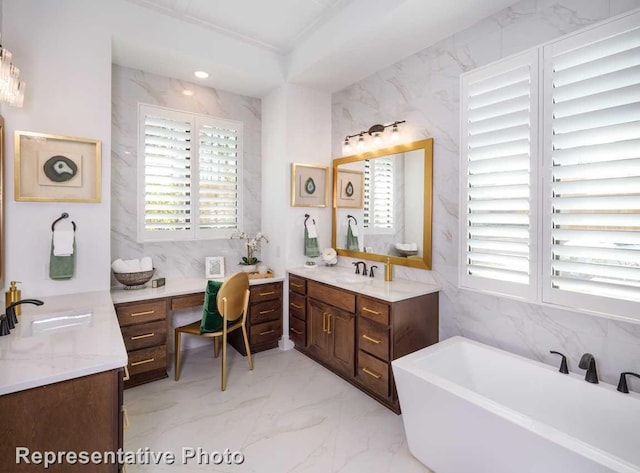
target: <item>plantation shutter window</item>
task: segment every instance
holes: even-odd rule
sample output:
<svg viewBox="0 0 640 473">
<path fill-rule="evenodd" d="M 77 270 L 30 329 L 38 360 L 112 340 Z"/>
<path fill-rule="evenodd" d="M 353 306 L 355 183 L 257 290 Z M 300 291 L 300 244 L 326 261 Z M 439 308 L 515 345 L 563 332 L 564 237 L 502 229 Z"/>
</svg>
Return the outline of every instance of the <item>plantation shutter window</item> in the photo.
<svg viewBox="0 0 640 473">
<path fill-rule="evenodd" d="M 217 123 L 203 119 L 199 123 L 199 228 L 201 232 L 218 233 L 232 232 L 239 229 L 240 179 L 239 155 L 241 148 L 239 137 L 241 130 L 226 123 Z"/>
<path fill-rule="evenodd" d="M 530 52 L 466 74 L 462 77 L 461 172 L 461 229 L 460 282 L 465 287 L 488 290 L 523 297 L 533 297 L 535 293 L 535 267 L 533 256 L 536 226 L 535 217 L 535 158 L 537 154 L 538 72 L 536 52 Z"/>
<path fill-rule="evenodd" d="M 139 112 L 138 195 L 138 241 L 158 241 L 226 238 L 241 226 L 241 185 L 242 123 L 233 121 L 202 116 L 140 104 Z"/>
<path fill-rule="evenodd" d="M 546 212 L 549 216 L 544 233 L 545 248 L 543 301 L 602 311 L 611 311 L 612 307 L 619 313 L 637 311 L 640 300 L 640 30 L 639 23 L 640 15 L 636 14 L 545 47 L 545 124 L 545 180 Z"/>
<path fill-rule="evenodd" d="M 366 228 L 368 233 L 375 234 L 394 232 L 394 167 L 393 160 L 388 157 L 379 157 L 374 159 L 365 161 L 364 176 L 364 222 L 363 227 Z"/>
</svg>

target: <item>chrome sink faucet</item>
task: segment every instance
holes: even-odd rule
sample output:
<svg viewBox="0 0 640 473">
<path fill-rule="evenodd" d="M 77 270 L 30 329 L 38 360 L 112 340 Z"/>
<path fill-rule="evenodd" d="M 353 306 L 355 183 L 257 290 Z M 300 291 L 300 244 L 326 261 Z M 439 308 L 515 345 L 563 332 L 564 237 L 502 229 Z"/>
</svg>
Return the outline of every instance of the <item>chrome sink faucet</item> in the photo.
<svg viewBox="0 0 640 473">
<path fill-rule="evenodd" d="M 585 353 L 581 358 L 579 362 L 579 368 L 588 370 L 585 375 L 585 380 L 591 383 L 598 384 L 599 383 L 596 366 L 595 359 L 591 353 Z"/>
</svg>

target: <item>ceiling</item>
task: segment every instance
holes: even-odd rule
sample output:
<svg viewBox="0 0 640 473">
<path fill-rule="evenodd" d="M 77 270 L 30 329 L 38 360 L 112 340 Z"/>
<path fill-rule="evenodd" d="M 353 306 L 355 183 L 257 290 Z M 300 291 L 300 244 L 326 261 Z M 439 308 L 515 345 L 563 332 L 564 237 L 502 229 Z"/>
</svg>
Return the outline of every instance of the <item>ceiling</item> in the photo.
<svg viewBox="0 0 640 473">
<path fill-rule="evenodd" d="M 210 77 L 200 83 L 249 96 L 262 97 L 287 81 L 333 92 L 339 90 L 437 42 L 512 4 L 515 0 L 205 0 L 125 0 L 114 4 L 113 55 L 114 63 L 196 83 L 193 73 L 196 69 L 210 72 Z"/>
</svg>

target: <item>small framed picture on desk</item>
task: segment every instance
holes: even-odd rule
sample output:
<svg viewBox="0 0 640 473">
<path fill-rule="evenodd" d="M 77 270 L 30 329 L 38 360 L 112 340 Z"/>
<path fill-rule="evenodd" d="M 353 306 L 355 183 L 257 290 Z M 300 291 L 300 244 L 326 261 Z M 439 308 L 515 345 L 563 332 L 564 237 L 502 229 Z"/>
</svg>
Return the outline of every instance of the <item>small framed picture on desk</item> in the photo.
<svg viewBox="0 0 640 473">
<path fill-rule="evenodd" d="M 205 278 L 208 279 L 224 278 L 224 257 L 218 256 L 214 257 L 205 257 Z"/>
</svg>

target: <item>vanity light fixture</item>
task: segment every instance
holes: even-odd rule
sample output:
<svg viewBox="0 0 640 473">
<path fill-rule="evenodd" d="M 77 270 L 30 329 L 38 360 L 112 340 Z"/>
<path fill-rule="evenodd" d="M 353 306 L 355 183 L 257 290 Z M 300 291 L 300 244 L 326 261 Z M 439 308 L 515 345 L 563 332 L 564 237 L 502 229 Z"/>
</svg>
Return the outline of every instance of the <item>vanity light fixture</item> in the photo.
<svg viewBox="0 0 640 473">
<path fill-rule="evenodd" d="M 19 80 L 20 72 L 19 68 L 12 64 L 12 53 L 8 50 L 0 45 L 0 103 L 5 103 L 11 106 L 22 108 L 24 100 L 25 82 Z"/>
<path fill-rule="evenodd" d="M 348 155 L 351 151 L 350 139 L 353 138 L 358 137 L 357 144 L 357 152 L 364 152 L 368 146 L 367 140 L 365 140 L 365 135 L 367 134 L 373 139 L 373 147 L 377 148 L 383 145 L 385 138 L 385 132 L 388 128 L 392 127 L 390 138 L 391 141 L 397 141 L 399 138 L 399 130 L 398 126 L 406 122 L 405 120 L 400 121 L 396 121 L 387 125 L 377 124 L 372 125 L 368 130 L 364 130 L 352 135 L 346 135 L 343 145 L 343 153 Z"/>
<path fill-rule="evenodd" d="M 205 79 L 209 77 L 209 73 L 208 73 L 204 71 L 195 71 L 194 74 L 197 78 L 201 79 Z"/>
</svg>

